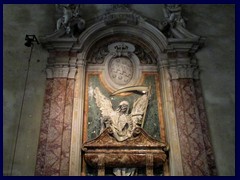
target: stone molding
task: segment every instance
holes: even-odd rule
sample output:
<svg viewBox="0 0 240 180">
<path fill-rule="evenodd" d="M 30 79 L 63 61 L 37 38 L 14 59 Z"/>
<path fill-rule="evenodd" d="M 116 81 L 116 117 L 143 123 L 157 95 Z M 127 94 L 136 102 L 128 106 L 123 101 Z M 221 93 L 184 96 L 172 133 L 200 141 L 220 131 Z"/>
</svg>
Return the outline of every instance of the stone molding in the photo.
<svg viewBox="0 0 240 180">
<path fill-rule="evenodd" d="M 77 68 L 73 67 L 71 67 L 69 68 L 68 79 L 75 79 L 75 76 L 77 72 Z"/>
<path fill-rule="evenodd" d="M 177 132 L 177 127 L 176 123 L 178 118 L 175 112 L 175 107 L 172 95 L 170 80 L 186 78 L 199 79 L 199 71 L 197 63 L 193 57 L 196 52 L 203 44 L 205 38 L 195 35 L 186 30 L 185 26 L 179 25 L 176 27 L 173 26 L 164 30 L 166 33 L 159 27 L 150 22 L 149 19 L 142 18 L 138 15 L 130 17 L 134 13 L 123 7 L 115 6 L 115 9 L 104 14 L 96 21 L 79 34 L 79 37 L 69 37 L 63 36 L 65 32 L 63 29 L 51 34 L 40 38 L 43 47 L 49 51 L 62 51 L 67 52 L 63 55 L 56 54 L 49 58 L 48 65 L 46 70 L 47 78 L 76 78 L 74 93 L 73 116 L 70 161 L 69 175 L 80 175 L 81 165 L 81 154 L 83 121 L 84 107 L 85 83 L 85 72 L 86 64 L 89 59 L 87 57 L 96 43 L 109 37 L 128 37 L 131 43 L 135 38 L 140 43 L 150 47 L 155 57 L 159 57 L 158 62 L 159 73 L 161 78 L 161 86 L 166 86 L 163 90 L 163 99 L 168 102 L 163 102 L 165 111 L 167 135 L 168 137 L 174 133 L 174 137 L 171 142 L 172 153 L 170 152 L 170 167 L 171 175 L 183 175 L 182 165 L 183 165 L 180 153 L 179 144 L 181 144 Z M 168 24 L 175 23 L 175 18 L 173 22 L 166 22 L 163 28 Z M 120 16 L 115 12 L 121 11 L 124 16 Z M 70 57 L 71 52 L 75 57 Z M 176 12 L 170 11 L 170 15 Z M 161 23 L 159 20 L 156 24 Z M 122 56 L 125 52 L 121 52 Z"/>
<path fill-rule="evenodd" d="M 62 78 L 75 79 L 75 76 L 77 72 L 77 68 L 76 67 L 62 66 L 55 66 L 53 67 L 47 67 L 46 70 L 46 77 L 47 79 L 58 78 Z"/>
<path fill-rule="evenodd" d="M 138 57 L 133 53 L 128 51 L 120 51 L 118 52 L 114 52 L 108 53 L 110 54 L 105 57 L 104 63 L 105 61 L 105 65 L 103 73 L 103 79 L 105 79 L 105 83 L 114 91 L 120 88 L 127 86 L 133 86 L 138 84 L 141 79 L 140 77 L 141 73 L 140 64 Z M 120 76 L 121 76 L 124 81 L 124 78 L 129 80 L 129 81 L 123 84 L 119 83 L 118 81 L 114 81 L 112 77 L 113 75 L 117 76 L 116 78 Z M 121 61 L 128 61 L 132 66 L 126 68 L 127 64 L 123 62 L 121 64 Z M 115 63 L 116 61 L 120 61 L 117 66 L 112 66 L 114 61 Z M 131 75 L 130 74 L 132 75 L 130 79 L 128 79 L 127 75 Z M 110 70 L 114 68 L 116 72 L 115 73 Z M 120 75 L 120 71 L 122 74 Z"/>
<path fill-rule="evenodd" d="M 68 76 L 69 71 L 69 67 L 65 66 L 55 66 L 53 69 L 53 77 L 56 78 L 67 78 Z"/>
<path fill-rule="evenodd" d="M 51 68 L 46 68 L 46 78 L 48 79 L 52 79 L 53 77 L 53 72 Z"/>
<path fill-rule="evenodd" d="M 181 66 L 171 67 L 169 69 L 169 73 L 172 80 L 175 79 L 191 78 L 192 79 L 199 79 L 199 71 L 196 66 L 186 65 L 179 65 Z"/>
</svg>

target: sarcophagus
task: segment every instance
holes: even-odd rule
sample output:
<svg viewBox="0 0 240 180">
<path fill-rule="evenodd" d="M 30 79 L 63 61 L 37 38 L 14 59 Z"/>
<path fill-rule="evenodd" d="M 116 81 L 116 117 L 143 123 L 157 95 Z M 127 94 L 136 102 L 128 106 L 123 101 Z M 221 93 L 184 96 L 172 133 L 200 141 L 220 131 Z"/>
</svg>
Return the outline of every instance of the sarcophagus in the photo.
<svg viewBox="0 0 240 180">
<path fill-rule="evenodd" d="M 134 129 L 132 136 L 124 141 L 119 142 L 113 137 L 113 133 L 110 127 L 104 130 L 98 137 L 88 142 L 84 143 L 82 148 L 83 152 L 84 158 L 87 164 L 93 167 L 98 168 L 98 175 L 105 175 L 105 168 L 108 167 L 116 168 L 129 167 L 127 168 L 134 167 L 139 168 L 146 167 L 146 175 L 153 175 L 153 168 L 158 167 L 164 164 L 167 160 L 167 155 L 168 147 L 166 143 L 160 142 L 150 137 L 143 129 L 139 127 Z"/>
</svg>

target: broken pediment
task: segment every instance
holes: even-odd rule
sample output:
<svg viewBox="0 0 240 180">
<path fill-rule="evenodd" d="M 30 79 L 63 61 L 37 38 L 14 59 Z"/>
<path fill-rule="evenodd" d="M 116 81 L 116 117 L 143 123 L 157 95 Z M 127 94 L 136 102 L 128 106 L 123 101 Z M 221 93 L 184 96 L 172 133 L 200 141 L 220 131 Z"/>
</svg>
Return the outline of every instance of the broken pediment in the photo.
<svg viewBox="0 0 240 180">
<path fill-rule="evenodd" d="M 164 18 L 158 20 L 149 18 L 145 16 L 139 14 L 128 6 L 124 4 L 114 4 L 101 15 L 95 18 L 87 20 L 81 14 L 81 9 L 80 5 L 74 4 L 69 4 L 64 6 L 62 5 L 58 5 L 58 14 L 60 6 L 62 9 L 62 17 L 59 17 L 56 23 L 56 31 L 48 35 L 41 37 L 41 42 L 45 43 L 54 39 L 63 38 L 67 38 L 74 39 L 80 36 L 81 33 L 85 31 L 90 27 L 103 22 L 107 26 L 119 24 L 133 25 L 138 26 L 139 23 L 143 23 L 145 22 L 150 24 L 156 28 L 164 34 L 166 38 L 175 39 L 195 39 L 200 37 L 190 32 L 186 29 L 186 25 L 185 18 L 181 15 L 182 9 L 181 5 L 177 4 L 165 5 L 163 9 Z"/>
</svg>

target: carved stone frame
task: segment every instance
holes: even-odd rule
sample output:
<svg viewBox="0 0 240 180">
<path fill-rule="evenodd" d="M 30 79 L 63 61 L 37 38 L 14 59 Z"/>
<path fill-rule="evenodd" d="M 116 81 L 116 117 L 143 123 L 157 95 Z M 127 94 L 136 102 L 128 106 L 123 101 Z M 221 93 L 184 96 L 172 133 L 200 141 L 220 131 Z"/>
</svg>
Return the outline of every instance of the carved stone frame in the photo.
<svg viewBox="0 0 240 180">
<path fill-rule="evenodd" d="M 113 21 L 106 16 L 102 17 L 92 25 L 82 32 L 78 38 L 61 38 L 62 32 L 57 32 L 49 36 L 42 37 L 41 41 L 45 48 L 49 50 L 48 66 L 59 69 L 63 68 L 61 72 L 68 66 L 77 68 L 77 73 L 75 77 L 72 118 L 71 146 L 69 162 L 69 175 L 73 176 L 77 176 L 81 175 L 81 169 L 82 153 L 81 155 L 84 108 L 85 82 L 86 68 L 88 60 L 87 58 L 93 46 L 100 41 L 115 36 L 123 36 L 128 37 L 130 43 L 136 43 L 149 47 L 157 59 L 159 76 L 161 80 L 160 84 L 163 108 L 163 112 L 166 134 L 166 139 L 170 147 L 169 160 L 170 176 L 195 175 L 209 175 L 214 174 L 210 168 L 214 168 L 214 160 L 212 154 L 211 146 L 206 126 L 206 119 L 201 119 L 198 112 L 205 113 L 204 109 L 200 109 L 196 100 L 200 93 L 191 97 L 190 102 L 195 103 L 194 107 L 199 108 L 198 110 L 195 115 L 198 121 L 202 123 L 197 132 L 200 132 L 202 146 L 204 146 L 205 155 L 200 159 L 206 168 L 203 174 L 197 171 L 197 167 L 190 167 L 190 173 L 183 168 L 186 164 L 184 153 L 181 150 L 182 146 L 181 138 L 178 134 L 182 132 L 180 128 L 179 120 L 185 122 L 189 119 L 183 118 L 179 118 L 182 113 L 188 113 L 181 108 L 176 100 L 176 91 L 175 87 L 180 87 L 188 82 L 189 87 L 193 86 L 196 78 L 198 80 L 198 66 L 195 54 L 202 45 L 204 38 L 192 34 L 184 28 L 185 37 L 180 39 L 176 38 L 167 38 L 157 27 L 145 20 L 140 16 L 128 10 L 126 18 L 133 17 L 132 21 L 124 21 L 118 18 L 123 17 L 117 15 Z M 139 60 L 133 56 L 132 61 L 137 61 L 135 67 L 137 68 Z M 106 57 L 108 61 L 112 58 L 110 55 Z M 58 58 L 63 54 L 67 55 L 63 58 Z M 121 12 L 112 12 L 116 14 L 121 14 Z M 113 86 L 113 89 L 119 87 Z M 200 91 L 196 88 L 196 92 Z M 136 74 L 140 73 L 140 69 L 137 73 Z M 186 136 L 185 138 L 190 138 Z"/>
<path fill-rule="evenodd" d="M 167 50 L 167 38 L 156 28 L 150 24 L 146 22 L 139 22 L 137 28 L 127 24 L 118 25 L 117 27 L 114 26 L 106 28 L 106 24 L 102 21 L 95 24 L 90 27 L 84 32 L 80 36 L 78 40 L 79 43 L 77 48 L 82 49 L 81 58 L 87 63 L 87 56 L 91 48 L 95 43 L 99 41 L 105 37 L 117 35 L 121 34 L 124 35 L 128 35 L 136 37 L 142 43 L 146 44 L 152 48 L 158 57 L 158 61 L 161 61 L 165 53 L 163 53 L 166 48 Z M 167 142 L 169 142 L 171 150 L 169 156 L 170 175 L 174 176 L 178 175 L 183 175 L 183 171 L 179 141 L 176 124 L 176 117 L 174 111 L 174 101 L 163 101 L 164 113 L 163 112 L 167 131 L 166 138 L 167 136 Z M 72 154 L 70 156 L 70 162 L 75 165 L 70 167 L 70 171 L 69 175 L 80 175 L 81 165 L 79 161 L 81 154 L 77 156 Z M 170 96 L 167 93 L 171 92 L 171 86 L 165 86 L 164 83 L 170 83 L 169 77 L 165 76 L 161 76 L 163 69 L 159 69 L 160 76 L 161 80 L 161 89 L 163 93 L 163 99 L 166 99 L 166 96 Z M 71 143 L 72 152 L 81 152 L 79 148 L 82 146 L 82 143 L 78 141 L 80 143 L 79 145 Z M 75 139 L 77 134 L 81 131 L 80 127 L 83 127 L 81 125 L 72 131 L 72 139 Z M 80 120 L 81 119 L 73 119 L 73 123 Z M 83 124 L 83 118 L 82 116 L 80 124 Z M 79 110 L 76 114 L 81 113 Z"/>
<path fill-rule="evenodd" d="M 133 65 L 133 76 L 131 80 L 126 85 L 122 86 L 113 82 L 111 78 L 110 77 L 109 68 L 109 64 L 113 57 L 115 56 L 112 54 L 110 54 L 106 56 L 104 61 L 105 63 L 103 74 L 103 80 L 105 80 L 105 84 L 107 85 L 114 91 L 118 89 L 123 88 L 125 86 L 133 86 L 137 84 L 138 84 L 141 79 L 140 77 L 141 73 L 141 69 L 139 67 L 140 65 L 138 57 L 133 53 L 132 52 L 131 56 L 119 56 L 122 57 L 129 59 Z"/>
</svg>

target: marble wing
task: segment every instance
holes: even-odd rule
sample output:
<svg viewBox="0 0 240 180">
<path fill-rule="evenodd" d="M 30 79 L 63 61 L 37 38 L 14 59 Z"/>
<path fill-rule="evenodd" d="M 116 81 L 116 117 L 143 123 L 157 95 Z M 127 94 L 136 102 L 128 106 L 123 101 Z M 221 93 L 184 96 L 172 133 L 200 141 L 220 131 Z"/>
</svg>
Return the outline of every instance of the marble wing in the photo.
<svg viewBox="0 0 240 180">
<path fill-rule="evenodd" d="M 94 98 L 95 96 L 97 106 L 100 108 L 102 116 L 105 117 L 110 116 L 114 111 L 112 107 L 112 104 L 110 100 L 102 94 L 98 87 L 97 86 L 94 90 Z"/>
<path fill-rule="evenodd" d="M 140 125 L 138 126 L 143 125 L 144 120 L 146 111 L 148 104 L 148 99 L 149 99 L 147 95 L 145 94 L 140 97 L 134 102 L 132 110 L 131 115 L 133 122 L 133 126 Z"/>
</svg>

